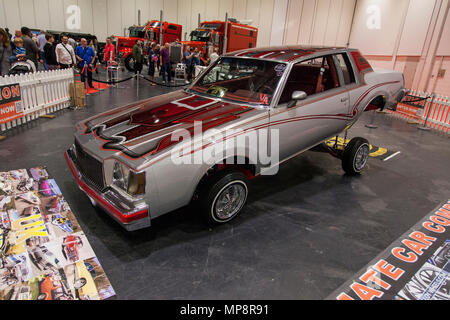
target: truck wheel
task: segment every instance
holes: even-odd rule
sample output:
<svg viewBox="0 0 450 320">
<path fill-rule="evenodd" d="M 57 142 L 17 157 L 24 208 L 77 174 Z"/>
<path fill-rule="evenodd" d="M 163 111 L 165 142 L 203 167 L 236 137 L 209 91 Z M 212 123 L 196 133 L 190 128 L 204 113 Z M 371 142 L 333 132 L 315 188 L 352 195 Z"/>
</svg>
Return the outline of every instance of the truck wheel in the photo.
<svg viewBox="0 0 450 320">
<path fill-rule="evenodd" d="M 343 153 L 342 158 L 342 167 L 345 172 L 349 175 L 356 175 L 360 174 L 365 167 L 369 158 L 370 148 L 369 142 L 363 138 L 357 137 L 352 139 L 346 147 Z"/>
<path fill-rule="evenodd" d="M 134 72 L 134 67 L 135 63 L 132 55 L 129 55 L 125 60 L 125 66 L 128 71 L 133 72 Z"/>
<path fill-rule="evenodd" d="M 248 191 L 248 179 L 244 174 L 236 170 L 224 170 L 219 172 L 208 181 L 205 184 L 200 190 L 199 205 L 200 212 L 207 223 L 214 225 L 227 223 L 236 217 L 241 211 L 247 201 Z"/>
</svg>

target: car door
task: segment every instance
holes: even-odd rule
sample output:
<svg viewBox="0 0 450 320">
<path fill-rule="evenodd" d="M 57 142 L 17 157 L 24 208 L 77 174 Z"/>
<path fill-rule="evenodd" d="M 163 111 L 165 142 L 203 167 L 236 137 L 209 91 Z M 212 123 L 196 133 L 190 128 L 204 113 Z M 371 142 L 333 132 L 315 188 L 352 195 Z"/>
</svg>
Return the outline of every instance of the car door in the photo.
<svg viewBox="0 0 450 320">
<path fill-rule="evenodd" d="M 284 87 L 277 106 L 270 111 L 270 130 L 278 130 L 279 138 L 280 161 L 285 160 L 320 143 L 326 139 L 332 137 L 341 132 L 346 128 L 348 122 L 349 94 L 345 87 L 341 85 L 342 78 L 338 71 L 338 67 L 333 56 L 327 55 L 298 63 L 293 65 Z M 289 108 L 293 91 L 304 91 L 308 97 Z"/>
</svg>

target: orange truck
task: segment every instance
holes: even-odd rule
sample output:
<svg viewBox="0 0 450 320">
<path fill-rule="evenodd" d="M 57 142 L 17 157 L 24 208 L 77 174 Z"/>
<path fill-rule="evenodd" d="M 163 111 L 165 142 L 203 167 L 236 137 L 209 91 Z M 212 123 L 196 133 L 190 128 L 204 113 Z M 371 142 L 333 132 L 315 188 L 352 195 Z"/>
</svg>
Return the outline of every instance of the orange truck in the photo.
<svg viewBox="0 0 450 320">
<path fill-rule="evenodd" d="M 163 22 L 162 28 L 161 27 L 160 21 L 156 20 L 151 20 L 144 26 L 133 26 L 129 28 L 129 37 L 115 37 L 116 41 L 116 48 L 118 55 L 122 57 L 124 60 L 126 68 L 130 71 L 134 71 L 134 62 L 132 56 L 132 49 L 138 39 L 144 42 L 144 47 L 146 47 L 152 42 L 160 43 L 159 42 L 161 28 L 162 30 L 162 44 L 167 42 L 171 43 L 177 40 L 181 40 L 182 32 L 182 27 L 181 25 L 168 22 Z"/>
<path fill-rule="evenodd" d="M 190 35 L 191 40 L 182 42 L 184 46 L 188 45 L 191 47 L 198 48 L 202 54 L 201 59 L 204 64 L 206 64 L 210 54 L 213 52 L 214 47 L 219 47 L 219 54 L 222 54 L 226 52 L 231 52 L 248 48 L 255 48 L 257 43 L 258 29 L 255 27 L 239 23 L 237 20 L 230 18 L 227 23 L 224 21 L 205 21 L 200 24 L 200 27 L 192 31 Z"/>
</svg>

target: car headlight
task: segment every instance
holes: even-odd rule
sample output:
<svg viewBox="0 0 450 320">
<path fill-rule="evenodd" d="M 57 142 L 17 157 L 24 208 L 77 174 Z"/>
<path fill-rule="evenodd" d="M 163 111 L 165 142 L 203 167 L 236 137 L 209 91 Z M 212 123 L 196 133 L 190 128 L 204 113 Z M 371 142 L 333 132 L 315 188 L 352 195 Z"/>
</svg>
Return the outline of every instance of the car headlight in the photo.
<svg viewBox="0 0 450 320">
<path fill-rule="evenodd" d="M 140 173 L 136 173 L 130 170 L 130 169 L 119 162 L 115 162 L 113 172 L 113 176 L 112 181 L 114 185 L 125 191 L 132 196 L 137 195 L 141 195 L 145 193 L 145 172 Z"/>
</svg>

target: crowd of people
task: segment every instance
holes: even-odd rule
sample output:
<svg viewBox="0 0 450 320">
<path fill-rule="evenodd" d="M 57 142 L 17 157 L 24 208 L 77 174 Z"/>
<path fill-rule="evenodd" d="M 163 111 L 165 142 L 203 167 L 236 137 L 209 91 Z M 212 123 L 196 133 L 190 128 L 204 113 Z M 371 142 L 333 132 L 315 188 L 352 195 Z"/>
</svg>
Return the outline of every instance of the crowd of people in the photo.
<svg viewBox="0 0 450 320">
<path fill-rule="evenodd" d="M 80 70 L 81 81 L 86 82 L 89 87 L 93 88 L 92 72 L 98 72 L 97 66 L 99 49 L 97 40 L 95 36 L 88 42 L 84 37 L 78 42 L 63 33 L 58 44 L 53 35 L 42 30 L 39 35 L 33 34 L 28 27 L 23 27 L 19 30 L 16 30 L 14 35 L 10 34 L 8 28 L 0 29 L 0 76 L 8 75 L 17 63 L 27 63 L 30 67 L 29 73 L 39 70 L 51 70 L 64 69 L 76 67 Z M 172 68 L 170 58 L 170 48 L 171 44 L 167 43 L 162 47 L 154 42 L 145 48 L 142 40 L 137 40 L 132 50 L 135 73 L 142 73 L 146 53 L 148 60 L 148 75 L 152 81 L 150 85 L 156 85 L 154 81 L 156 70 L 164 83 L 173 81 Z M 194 77 L 196 65 L 213 63 L 219 56 L 217 46 L 206 61 L 202 57 L 202 53 L 196 48 L 186 46 L 184 50 L 181 63 L 185 63 L 185 82 L 190 83 Z M 107 37 L 104 50 L 103 63 L 115 63 L 115 48 L 111 37 Z M 182 45 L 177 39 L 176 44 Z"/>
<path fill-rule="evenodd" d="M 148 61 L 148 73 L 150 80 L 154 81 L 156 69 L 157 70 L 162 79 L 163 83 L 169 82 L 172 83 L 172 68 L 170 58 L 170 45 L 168 42 L 162 47 L 158 44 L 154 42 L 147 47 Z M 202 64 L 201 60 L 202 54 L 198 48 L 191 48 L 188 44 L 184 50 L 182 60 L 179 62 L 185 64 L 185 82 L 190 83 L 194 77 L 195 71 L 195 67 Z M 144 50 L 142 41 L 137 39 L 132 51 L 133 59 L 135 63 L 134 68 L 135 73 L 142 73 L 144 58 L 143 54 Z M 219 57 L 218 48 L 214 47 L 213 51 L 206 63 L 209 64 L 215 62 Z M 178 39 L 174 43 L 181 45 Z M 150 85 L 156 85 L 153 81 Z"/>
<path fill-rule="evenodd" d="M 47 70 L 51 70 L 71 68 L 75 66 L 83 69 L 85 61 L 92 71 L 98 59 L 98 40 L 94 37 L 88 44 L 86 39 L 82 38 L 79 44 L 67 35 L 62 35 L 59 43 L 56 43 L 54 36 L 42 30 L 39 35 L 32 34 L 30 29 L 23 26 L 20 30 L 16 30 L 14 35 L 10 34 L 8 29 L 0 28 L 0 75 L 7 75 L 16 63 L 25 62 L 30 66 L 29 72 L 35 72 L 40 69 Z M 88 83 L 92 87 L 92 76 L 88 72 L 89 79 Z"/>
</svg>

